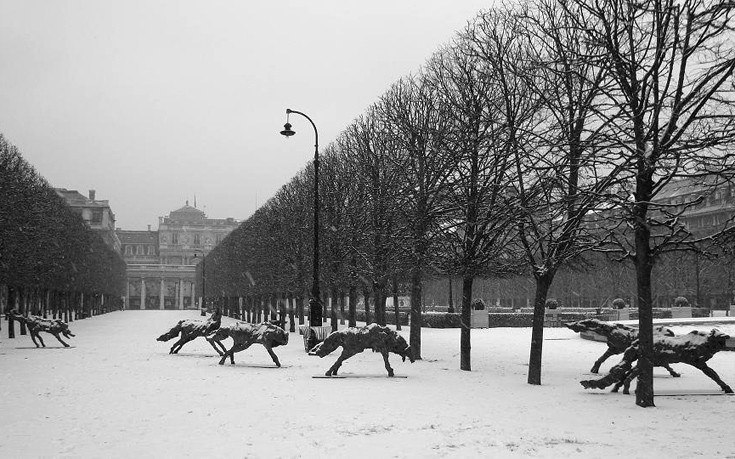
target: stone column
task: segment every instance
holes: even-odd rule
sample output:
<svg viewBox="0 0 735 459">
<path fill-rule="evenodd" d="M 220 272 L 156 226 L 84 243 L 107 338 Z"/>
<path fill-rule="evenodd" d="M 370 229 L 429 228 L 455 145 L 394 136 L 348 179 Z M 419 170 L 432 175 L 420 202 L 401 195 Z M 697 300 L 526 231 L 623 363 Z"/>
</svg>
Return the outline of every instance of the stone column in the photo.
<svg viewBox="0 0 735 459">
<path fill-rule="evenodd" d="M 184 308 L 183 301 L 184 296 L 183 291 L 183 287 L 184 283 L 183 279 L 179 279 L 177 282 L 178 294 L 178 308 L 181 310 L 185 309 Z"/>
<path fill-rule="evenodd" d="M 162 311 L 164 309 L 165 293 L 164 295 L 165 287 L 165 282 L 164 278 L 161 278 L 160 283 L 159 305 L 159 307 Z"/>
<path fill-rule="evenodd" d="M 146 287 L 145 278 L 141 278 L 141 284 L 140 309 L 145 311 L 146 307 Z"/>
<path fill-rule="evenodd" d="M 198 308 L 198 305 L 196 301 L 195 282 L 191 282 L 191 303 L 190 303 L 192 308 Z"/>
<path fill-rule="evenodd" d="M 128 309 L 125 307 L 129 305 L 130 297 L 130 281 L 127 281 L 126 284 L 126 296 L 125 303 L 124 301 L 122 308 L 124 309 Z"/>
</svg>

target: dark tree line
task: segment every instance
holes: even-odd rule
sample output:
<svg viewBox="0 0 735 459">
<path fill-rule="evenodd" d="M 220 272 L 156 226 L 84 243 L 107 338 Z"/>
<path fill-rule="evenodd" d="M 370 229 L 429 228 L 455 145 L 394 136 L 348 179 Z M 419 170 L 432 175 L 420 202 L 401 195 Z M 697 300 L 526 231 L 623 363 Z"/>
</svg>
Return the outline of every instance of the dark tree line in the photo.
<svg viewBox="0 0 735 459">
<path fill-rule="evenodd" d="M 55 191 L 22 156 L 18 149 L 0 135 L 0 305 L 6 310 L 16 308 L 23 312 L 63 317 L 68 320 L 121 308 L 121 296 L 125 294 L 126 268 L 122 257 L 104 243 L 103 239 L 86 225 L 81 216 L 75 213 Z M 12 323 L 8 331 L 12 337 Z"/>
<path fill-rule="evenodd" d="M 417 73 L 400 79 L 322 151 L 324 159 L 319 192 L 323 197 L 321 278 L 335 304 L 343 304 L 344 292 L 348 292 L 352 324 L 357 290 L 362 290 L 369 319 L 385 324 L 388 292 L 411 292 L 411 345 L 420 359 L 421 284 L 429 276 L 462 278 L 462 317 L 460 369 L 471 370 L 470 311 L 474 278 L 523 274 L 535 280 L 533 333 L 530 347 L 528 383 L 541 384 L 544 304 L 556 273 L 563 268 L 583 269 L 584 253 L 594 250 L 631 263 L 635 267 L 641 334 L 641 374 L 636 404 L 652 407 L 652 267 L 664 253 L 683 250 L 698 251 L 719 238 L 715 233 L 696 239 L 681 219 L 704 195 L 673 205 L 656 203 L 662 191 L 682 178 L 696 181 L 706 191 L 732 182 L 735 163 L 731 150 L 735 134 L 732 29 L 734 4 L 712 0 L 567 0 L 536 0 L 517 7 L 499 7 L 478 13 L 451 43 L 439 50 Z M 313 166 L 308 166 L 207 257 L 233 265 L 219 288 L 233 295 L 303 295 L 309 278 L 311 227 L 309 215 Z"/>
</svg>

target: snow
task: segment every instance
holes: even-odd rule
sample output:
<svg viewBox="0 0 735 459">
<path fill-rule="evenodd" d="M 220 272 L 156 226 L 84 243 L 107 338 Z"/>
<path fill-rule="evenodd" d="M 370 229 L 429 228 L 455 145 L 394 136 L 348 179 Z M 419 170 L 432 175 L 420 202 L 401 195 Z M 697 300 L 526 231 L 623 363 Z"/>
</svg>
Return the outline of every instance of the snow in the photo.
<svg viewBox="0 0 735 459">
<path fill-rule="evenodd" d="M 344 362 L 340 373 L 371 376 L 366 378 L 316 379 L 337 359 L 338 351 L 322 359 L 304 353 L 302 337 L 294 333 L 288 344 L 274 349 L 284 367 L 276 368 L 264 348 L 258 344 L 239 354 L 235 365 L 219 365 L 212 347 L 201 338 L 184 346 L 178 355 L 167 354 L 171 344 L 154 340 L 182 318 L 199 318 L 197 311 L 123 311 L 70 323 L 73 348 L 65 349 L 50 335 L 45 349 L 35 349 L 28 335 L 9 340 L 3 326 L 0 349 L 0 458 L 69 457 L 80 458 L 181 457 L 411 457 L 541 457 L 659 457 L 674 458 L 735 456 L 733 429 L 734 395 L 656 397 L 656 408 L 637 408 L 633 395 L 583 389 L 578 381 L 590 378 L 589 369 L 606 348 L 604 343 L 584 340 L 567 328 L 545 329 L 543 386 L 526 385 L 530 328 L 502 328 L 472 330 L 472 372 L 459 371 L 459 329 L 423 329 L 423 360 L 412 364 L 393 355 L 390 362 L 399 378 L 387 378 L 381 356 L 367 351 Z M 715 383 L 693 367 L 674 365 L 684 376 L 674 379 L 663 369 L 655 369 L 655 390 L 719 391 Z M 735 387 L 735 352 L 719 352 L 709 362 L 727 384 Z M 621 359 L 615 355 L 602 364 L 602 374 Z M 732 332 L 731 326 L 717 326 L 721 331 Z M 400 332 L 408 339 L 408 327 Z"/>
</svg>

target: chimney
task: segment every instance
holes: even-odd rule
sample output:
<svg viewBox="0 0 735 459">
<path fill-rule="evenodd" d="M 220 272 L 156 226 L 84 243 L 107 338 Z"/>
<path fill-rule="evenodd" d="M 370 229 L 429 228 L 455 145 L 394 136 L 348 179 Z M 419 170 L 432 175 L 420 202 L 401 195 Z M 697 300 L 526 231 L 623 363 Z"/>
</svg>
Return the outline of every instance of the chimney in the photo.
<svg viewBox="0 0 735 459">
<path fill-rule="evenodd" d="M 150 233 L 151 229 L 151 225 L 150 224 L 146 226 L 148 226 L 148 230 Z"/>
<path fill-rule="evenodd" d="M 89 199 L 92 201 L 96 200 L 95 199 L 95 190 L 89 190 Z"/>
</svg>

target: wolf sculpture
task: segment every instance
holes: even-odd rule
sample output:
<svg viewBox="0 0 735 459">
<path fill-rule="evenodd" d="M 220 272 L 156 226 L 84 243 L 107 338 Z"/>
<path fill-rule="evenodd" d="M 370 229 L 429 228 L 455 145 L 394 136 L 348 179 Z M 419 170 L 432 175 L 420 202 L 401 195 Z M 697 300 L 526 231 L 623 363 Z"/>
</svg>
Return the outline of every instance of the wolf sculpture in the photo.
<svg viewBox="0 0 735 459">
<path fill-rule="evenodd" d="M 157 341 L 165 342 L 180 336 L 179 340 L 172 346 L 169 353 L 174 354 L 178 353 L 184 344 L 188 343 L 198 337 L 205 337 L 218 329 L 221 324 L 221 312 L 217 308 L 212 315 L 206 320 L 184 319 L 180 320 L 172 329 L 158 337 Z M 220 355 L 220 350 L 210 341 L 208 341 Z"/>
<path fill-rule="evenodd" d="M 725 348 L 729 335 L 722 333 L 716 329 L 712 329 L 709 333 L 693 331 L 685 335 L 657 337 L 653 344 L 653 366 L 675 363 L 684 363 L 692 366 L 700 370 L 718 384 L 725 393 L 733 393 L 732 388 L 722 381 L 718 374 L 705 363 L 717 353 Z M 630 382 L 639 374 L 638 365 L 632 366 L 639 356 L 639 341 L 637 340 L 624 352 L 622 361 L 611 368 L 610 373 L 604 377 L 597 380 L 579 381 L 585 389 L 590 388 L 602 389 L 614 383 L 613 392 L 617 392 L 621 385 L 625 386 L 623 392 L 628 395 Z"/>
<path fill-rule="evenodd" d="M 6 314 L 14 319 L 25 324 L 28 330 L 32 340 L 36 347 L 46 347 L 44 342 L 39 333 L 44 332 L 51 334 L 65 347 L 70 347 L 70 345 L 61 339 L 60 334 L 68 338 L 76 336 L 70 332 L 70 331 L 67 323 L 59 319 L 47 319 L 37 316 L 32 315 L 24 316 L 20 314 L 15 310 L 11 310 Z"/>
<path fill-rule="evenodd" d="M 217 350 L 215 343 L 221 347 L 222 351 L 218 351 L 222 357 L 219 362 L 220 366 L 224 364 L 229 355 L 231 363 L 234 365 L 234 353 L 242 351 L 257 343 L 264 346 L 277 367 L 281 366 L 278 358 L 272 349 L 275 347 L 288 344 L 289 334 L 282 328 L 270 322 L 265 322 L 256 325 L 245 322 L 238 322 L 221 327 L 206 338 Z M 233 338 L 233 345 L 228 351 L 222 343 L 222 341 L 228 338 Z"/>
<path fill-rule="evenodd" d="M 565 324 L 567 328 L 579 333 L 586 331 L 594 332 L 606 338 L 607 342 L 608 348 L 598 360 L 593 365 L 591 369 L 591 373 L 598 373 L 601 364 L 611 356 L 623 353 L 638 337 L 638 329 L 620 323 L 609 324 L 596 319 L 587 319 L 579 321 Z M 660 336 L 674 336 L 673 331 L 667 327 L 662 326 L 658 326 L 654 328 L 654 340 Z M 662 365 L 674 377 L 681 376 L 667 364 Z"/>
<path fill-rule="evenodd" d="M 414 358 L 411 349 L 403 337 L 393 330 L 387 327 L 373 323 L 363 327 L 351 327 L 333 332 L 327 336 L 325 340 L 310 350 L 308 354 L 323 357 L 331 353 L 342 345 L 343 350 L 336 362 L 328 369 L 325 376 L 335 376 L 343 361 L 367 349 L 371 349 L 382 354 L 387 372 L 390 377 L 394 377 L 394 372 L 389 363 L 389 352 L 400 355 L 404 362 L 407 357 L 413 364 Z"/>
</svg>

